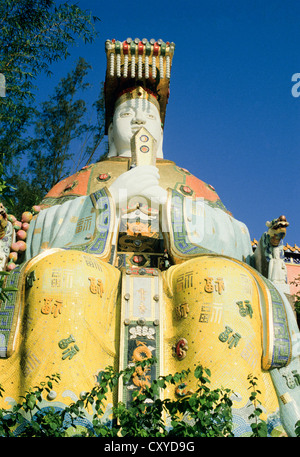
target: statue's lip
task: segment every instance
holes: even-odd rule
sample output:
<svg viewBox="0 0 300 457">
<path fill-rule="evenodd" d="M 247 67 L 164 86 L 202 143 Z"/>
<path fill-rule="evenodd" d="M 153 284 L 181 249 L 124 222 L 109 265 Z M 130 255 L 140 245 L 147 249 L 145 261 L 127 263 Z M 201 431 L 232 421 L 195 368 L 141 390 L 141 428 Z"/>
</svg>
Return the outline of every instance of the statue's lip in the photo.
<svg viewBox="0 0 300 457">
<path fill-rule="evenodd" d="M 132 126 L 131 129 L 132 131 L 136 131 L 140 130 L 143 126 L 139 125 L 137 126 Z"/>
</svg>

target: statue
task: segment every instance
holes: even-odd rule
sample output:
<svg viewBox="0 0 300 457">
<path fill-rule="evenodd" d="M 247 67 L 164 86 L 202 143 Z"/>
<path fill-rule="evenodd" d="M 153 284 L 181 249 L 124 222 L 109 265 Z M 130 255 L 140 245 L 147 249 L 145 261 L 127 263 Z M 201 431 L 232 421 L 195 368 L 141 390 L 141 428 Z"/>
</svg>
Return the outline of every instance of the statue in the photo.
<svg viewBox="0 0 300 457">
<path fill-rule="evenodd" d="M 289 292 L 289 287 L 287 283 L 287 270 L 283 258 L 284 258 L 283 247 L 280 243 L 285 236 L 287 228 L 289 224 L 283 215 L 278 218 L 266 223 L 268 231 L 264 233 L 260 240 L 257 248 L 253 257 L 253 263 L 256 269 L 269 279 L 288 295 Z"/>
<path fill-rule="evenodd" d="M 0 201 L 0 271 L 2 271 L 6 268 L 7 261 L 10 255 L 10 249 L 15 240 L 15 233 L 13 229 L 12 223 L 8 220 L 8 216 L 5 208 Z"/>
<path fill-rule="evenodd" d="M 133 390 L 159 376 L 194 367 L 200 363 L 212 371 L 212 388 L 223 386 L 233 390 L 235 434 L 241 437 L 249 432 L 249 394 L 247 377 L 251 373 L 258 378 L 264 418 L 268 423 L 270 436 L 285 432 L 294 437 L 295 424 L 299 418 L 299 329 L 286 296 L 287 286 L 277 250 L 278 243 L 288 224 L 284 218 L 272 222 L 259 250 L 253 255 L 248 228 L 227 211 L 214 188 L 195 177 L 187 170 L 163 158 L 163 134 L 174 43 L 129 39 L 123 42 L 106 41 L 108 67 L 106 77 L 106 131 L 109 141 L 109 152 L 106 158 L 61 181 L 47 194 L 30 222 L 26 237 L 26 249 L 23 259 L 17 263 L 7 281 L 19 291 L 10 293 L 10 300 L 2 303 L 3 320 L 0 332 L 0 381 L 6 389 L 5 405 L 12 403 L 30 387 L 54 372 L 61 373 L 61 382 L 44 402 L 60 407 L 92 388 L 99 372 L 109 364 L 120 370 L 139 360 L 153 356 L 158 358 L 146 380 L 136 373 L 129 385 L 119 385 L 118 399 L 129 404 Z M 178 390 L 169 388 L 168 395 L 174 396 Z M 190 378 L 187 389 L 194 388 Z"/>
</svg>

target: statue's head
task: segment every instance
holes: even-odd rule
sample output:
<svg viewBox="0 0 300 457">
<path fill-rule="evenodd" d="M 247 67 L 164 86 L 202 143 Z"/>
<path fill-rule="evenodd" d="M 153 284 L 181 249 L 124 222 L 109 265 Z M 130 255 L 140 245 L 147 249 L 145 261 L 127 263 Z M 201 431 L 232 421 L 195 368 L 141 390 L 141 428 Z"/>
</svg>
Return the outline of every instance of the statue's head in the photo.
<svg viewBox="0 0 300 457">
<path fill-rule="evenodd" d="M 131 157 L 131 138 L 142 126 L 156 139 L 156 158 L 163 158 L 162 145 L 166 106 L 168 101 L 171 65 L 175 44 L 165 43 L 161 40 L 134 40 L 128 39 L 123 42 L 114 40 L 106 42 L 107 66 L 105 89 L 106 131 L 108 135 L 109 147 L 108 157 L 118 156 Z"/>
<path fill-rule="evenodd" d="M 163 158 L 162 144 L 163 140 L 163 131 L 160 112 L 160 107 L 155 97 L 150 94 L 141 87 L 124 94 L 118 98 L 115 106 L 113 118 L 108 130 L 109 150 L 108 157 L 119 156 L 126 157 L 130 157 L 131 153 L 131 137 L 142 127 L 146 128 L 156 141 L 156 158 Z"/>
<path fill-rule="evenodd" d="M 270 238 L 270 241 L 271 245 L 275 247 L 278 246 L 281 241 L 285 237 L 286 233 L 286 230 L 289 225 L 289 223 L 284 215 L 281 215 L 279 218 L 275 219 L 274 218 L 271 222 L 267 221 L 266 224 L 268 228 L 268 232 L 267 232 Z"/>
</svg>

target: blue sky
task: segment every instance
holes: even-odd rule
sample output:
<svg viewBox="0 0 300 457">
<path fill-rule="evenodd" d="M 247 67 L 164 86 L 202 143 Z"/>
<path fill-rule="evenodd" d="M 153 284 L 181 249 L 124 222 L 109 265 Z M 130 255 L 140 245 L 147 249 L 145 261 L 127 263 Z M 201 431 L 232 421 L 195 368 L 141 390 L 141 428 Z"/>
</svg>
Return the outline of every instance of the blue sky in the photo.
<svg viewBox="0 0 300 457">
<path fill-rule="evenodd" d="M 44 100 L 63 76 L 72 69 L 78 57 L 82 56 L 93 66 L 88 79 L 92 86 L 88 95 L 91 100 L 98 96 L 100 82 L 105 79 L 106 61 L 104 47 L 106 39 L 151 38 L 173 41 L 176 45 L 171 75 L 171 93 L 167 111 L 164 138 L 164 156 L 182 166 L 207 183 L 213 185 L 226 207 L 240 220 L 248 226 L 251 238 L 258 239 L 266 229 L 265 222 L 285 213 L 290 225 L 284 242 L 300 245 L 300 209 L 299 201 L 300 139 L 299 135 L 300 99 L 292 96 L 292 75 L 300 72 L 300 2 L 295 0 L 284 2 L 277 0 L 197 0 L 146 2 L 131 0 L 130 2 L 93 0 L 78 0 L 80 8 L 90 10 L 102 20 L 97 25 L 99 36 L 92 45 L 79 44 L 71 50 L 71 56 L 65 61 L 52 67 L 53 74 L 51 78 L 39 77 L 39 99 Z"/>
</svg>

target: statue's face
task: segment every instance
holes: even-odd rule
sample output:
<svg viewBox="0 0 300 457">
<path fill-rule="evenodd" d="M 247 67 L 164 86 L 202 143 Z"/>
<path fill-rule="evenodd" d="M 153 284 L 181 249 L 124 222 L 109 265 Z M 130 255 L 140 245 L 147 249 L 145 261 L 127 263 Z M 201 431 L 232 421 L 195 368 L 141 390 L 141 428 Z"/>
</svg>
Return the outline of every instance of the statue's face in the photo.
<svg viewBox="0 0 300 457">
<path fill-rule="evenodd" d="M 110 142 L 113 143 L 117 155 L 130 156 L 131 148 L 130 141 L 135 132 L 142 127 L 145 127 L 157 142 L 158 148 L 161 148 L 162 138 L 162 131 L 160 114 L 156 106 L 148 100 L 142 99 L 134 99 L 130 100 L 126 100 L 117 107 L 114 114 L 110 135 L 111 137 Z"/>
<path fill-rule="evenodd" d="M 278 246 L 281 240 L 285 237 L 286 233 L 286 228 L 284 227 L 285 228 L 280 228 L 276 230 L 269 230 L 268 232 L 270 235 L 270 242 L 272 246 Z"/>
</svg>

